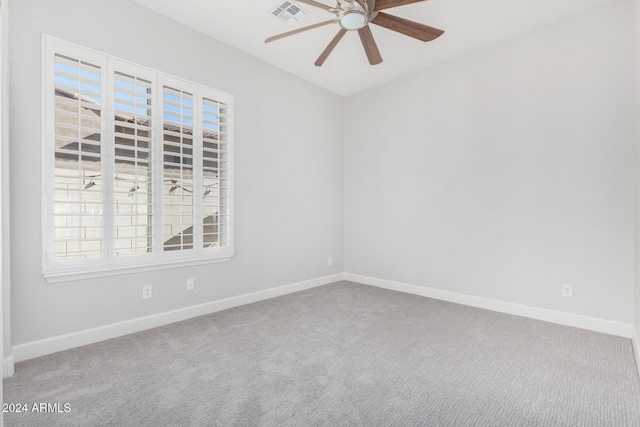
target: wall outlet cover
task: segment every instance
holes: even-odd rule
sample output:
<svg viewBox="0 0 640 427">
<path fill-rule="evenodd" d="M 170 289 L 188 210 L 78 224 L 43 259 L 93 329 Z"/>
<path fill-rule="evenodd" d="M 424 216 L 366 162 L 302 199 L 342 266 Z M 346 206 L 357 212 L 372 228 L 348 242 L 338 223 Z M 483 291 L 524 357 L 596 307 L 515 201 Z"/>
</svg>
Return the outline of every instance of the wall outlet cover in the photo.
<svg viewBox="0 0 640 427">
<path fill-rule="evenodd" d="M 142 287 L 142 299 L 151 299 L 152 297 L 152 287 L 151 285 L 147 285 Z"/>
</svg>

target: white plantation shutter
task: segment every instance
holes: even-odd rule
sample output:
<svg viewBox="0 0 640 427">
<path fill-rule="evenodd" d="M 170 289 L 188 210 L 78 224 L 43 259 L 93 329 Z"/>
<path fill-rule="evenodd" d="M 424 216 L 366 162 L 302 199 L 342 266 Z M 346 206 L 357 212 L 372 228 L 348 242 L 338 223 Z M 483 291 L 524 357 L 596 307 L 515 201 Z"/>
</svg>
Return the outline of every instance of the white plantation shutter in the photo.
<svg viewBox="0 0 640 427">
<path fill-rule="evenodd" d="M 163 91 L 163 208 L 163 245 L 165 251 L 193 249 L 194 243 L 194 94 L 164 86 Z"/>
<path fill-rule="evenodd" d="M 45 96 L 43 176 L 44 200 L 44 275 L 50 282 L 188 264 L 227 260 L 233 255 L 233 98 L 229 95 L 58 40 L 45 35 L 46 65 L 43 72 Z"/>
<path fill-rule="evenodd" d="M 54 87 L 49 89 L 54 92 L 54 121 L 55 137 L 53 182 L 54 186 L 53 200 L 54 254 L 56 259 L 65 259 L 97 257 L 102 255 L 102 210 L 103 198 L 100 184 L 102 171 L 101 153 L 103 148 L 102 117 L 103 113 L 101 83 L 101 66 L 57 54 L 54 61 Z"/>
<path fill-rule="evenodd" d="M 230 226 L 231 218 L 230 195 L 230 154 L 229 131 L 229 112 L 228 107 L 225 103 L 204 97 L 202 101 L 202 162 L 203 179 L 202 183 L 203 191 L 202 214 L 203 222 L 203 248 L 228 246 L 230 242 Z"/>
<path fill-rule="evenodd" d="M 114 237 L 115 256 L 136 254 L 152 252 L 153 214 L 153 190 L 152 167 L 153 160 L 152 123 L 152 83 L 147 80 L 119 72 L 114 72 L 114 183 Z"/>
</svg>

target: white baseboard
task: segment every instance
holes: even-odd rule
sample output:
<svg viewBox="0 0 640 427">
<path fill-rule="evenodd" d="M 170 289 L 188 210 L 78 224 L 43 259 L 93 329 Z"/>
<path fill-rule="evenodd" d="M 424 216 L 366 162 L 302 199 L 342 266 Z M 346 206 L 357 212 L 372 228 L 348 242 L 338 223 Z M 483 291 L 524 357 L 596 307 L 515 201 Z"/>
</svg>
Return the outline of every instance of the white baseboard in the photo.
<svg viewBox="0 0 640 427">
<path fill-rule="evenodd" d="M 265 290 L 170 311 L 94 328 L 13 346 L 13 355 L 16 363 L 53 353 L 118 337 L 212 313 L 280 296 L 320 286 L 342 280 L 344 276 L 342 273 L 327 276 L 273 288 Z"/>
<path fill-rule="evenodd" d="M 57 352 L 110 339 L 192 318 L 324 285 L 343 280 L 436 299 L 494 311 L 620 336 L 632 339 L 640 375 L 640 342 L 637 331 L 630 324 L 523 305 L 420 286 L 348 273 L 336 274 L 233 297 L 139 318 L 13 346 L 13 355 L 3 360 L 3 376 L 13 376 L 15 363 Z"/>
<path fill-rule="evenodd" d="M 489 310 L 565 325 L 628 338 L 632 337 L 632 324 L 619 322 L 579 315 L 519 304 L 479 297 L 431 288 L 353 274 L 345 273 L 344 280 L 407 293 Z"/>
<path fill-rule="evenodd" d="M 15 365 L 14 360 L 14 356 L 13 355 L 7 357 L 3 359 L 2 368 L 2 376 L 3 378 L 7 378 L 13 376 L 15 371 L 14 368 Z"/>
<path fill-rule="evenodd" d="M 635 355 L 636 359 L 636 368 L 637 366 L 639 377 L 640 375 L 640 342 L 638 333 L 638 329 L 634 326 L 632 329 L 632 341 Z"/>
</svg>

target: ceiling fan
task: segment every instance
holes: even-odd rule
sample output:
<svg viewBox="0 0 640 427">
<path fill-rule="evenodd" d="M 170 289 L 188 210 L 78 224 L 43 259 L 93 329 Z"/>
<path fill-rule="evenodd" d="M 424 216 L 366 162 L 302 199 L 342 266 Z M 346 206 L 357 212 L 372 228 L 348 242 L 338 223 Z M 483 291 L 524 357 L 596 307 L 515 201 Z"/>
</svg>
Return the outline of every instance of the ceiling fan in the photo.
<svg viewBox="0 0 640 427">
<path fill-rule="evenodd" d="M 380 11 L 398 6 L 419 2 L 427 0 L 337 0 L 337 7 L 331 7 L 313 0 L 295 0 L 302 3 L 320 8 L 336 15 L 334 19 L 329 20 L 267 38 L 264 43 L 267 43 L 329 24 L 338 23 L 340 27 L 339 31 L 315 62 L 315 66 L 322 66 L 328 57 L 343 37 L 347 31 L 358 31 L 362 43 L 370 64 L 375 65 L 383 61 L 369 26 L 370 23 L 375 24 L 420 40 L 426 42 L 433 40 L 442 35 L 445 31 L 413 21 L 385 13 Z"/>
</svg>

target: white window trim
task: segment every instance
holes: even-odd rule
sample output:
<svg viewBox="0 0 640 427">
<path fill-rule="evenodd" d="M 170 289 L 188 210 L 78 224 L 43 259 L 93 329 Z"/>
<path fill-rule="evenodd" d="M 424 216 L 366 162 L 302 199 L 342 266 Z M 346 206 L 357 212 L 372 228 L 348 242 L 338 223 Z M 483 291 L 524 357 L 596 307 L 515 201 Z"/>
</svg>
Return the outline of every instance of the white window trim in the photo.
<svg viewBox="0 0 640 427">
<path fill-rule="evenodd" d="M 46 279 L 48 283 L 59 283 L 71 281 L 105 277 L 154 271 L 183 267 L 187 267 L 224 262 L 230 261 L 233 256 L 220 256 L 222 257 L 183 260 L 163 261 L 158 263 L 154 262 L 150 263 L 135 265 L 115 265 L 93 268 L 88 268 L 81 271 L 77 269 L 71 270 L 59 270 L 48 272 L 43 275 Z"/>
<path fill-rule="evenodd" d="M 54 283 L 206 264 L 230 261 L 234 254 L 234 142 L 233 121 L 234 99 L 232 95 L 179 78 L 44 34 L 42 38 L 42 101 L 41 105 L 42 135 L 42 267 L 43 277 L 50 283 Z M 121 257 L 114 256 L 111 250 L 107 249 L 99 259 L 90 259 L 55 261 L 53 246 L 53 227 L 49 225 L 54 199 L 46 194 L 53 194 L 53 180 L 48 178 L 54 175 L 54 164 L 50 160 L 54 154 L 54 111 L 49 106 L 53 105 L 55 95 L 52 90 L 54 57 L 56 53 L 91 61 L 102 68 L 108 77 L 101 82 L 103 96 L 106 106 L 103 112 L 101 132 L 109 149 L 103 151 L 102 166 L 104 181 L 108 183 L 113 174 L 111 149 L 113 137 L 112 122 L 108 119 L 114 116 L 112 77 L 115 71 L 124 72 L 131 69 L 133 74 L 143 71 L 142 78 L 151 77 L 154 86 L 152 107 L 154 120 L 152 134 L 155 142 L 152 147 L 157 163 L 153 168 L 155 187 L 153 226 L 153 249 L 151 253 Z M 230 151 L 227 162 L 231 165 L 228 178 L 229 185 L 227 190 L 230 203 L 227 228 L 231 239 L 226 247 L 202 248 L 202 236 L 194 237 L 194 250 L 164 251 L 162 244 L 162 208 L 160 195 L 162 190 L 162 121 L 161 102 L 163 85 L 193 88 L 194 108 L 199 109 L 202 97 L 216 99 L 226 104 L 229 112 L 228 127 L 231 131 L 226 142 Z M 113 236 L 109 221 L 103 221 L 103 242 L 108 249 Z M 194 192 L 201 188 L 201 159 L 194 166 Z M 202 222 L 202 216 L 199 210 L 202 201 L 194 197 L 194 228 Z M 194 152 L 202 149 L 199 133 L 201 124 L 194 121 Z M 106 219 L 109 214 L 111 193 L 106 189 L 103 203 Z"/>
</svg>

